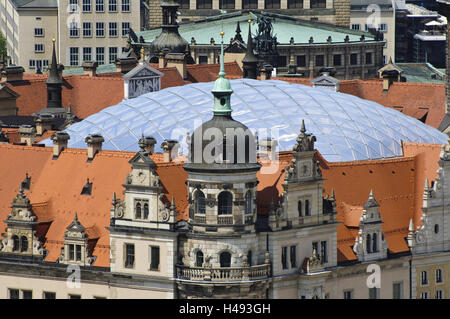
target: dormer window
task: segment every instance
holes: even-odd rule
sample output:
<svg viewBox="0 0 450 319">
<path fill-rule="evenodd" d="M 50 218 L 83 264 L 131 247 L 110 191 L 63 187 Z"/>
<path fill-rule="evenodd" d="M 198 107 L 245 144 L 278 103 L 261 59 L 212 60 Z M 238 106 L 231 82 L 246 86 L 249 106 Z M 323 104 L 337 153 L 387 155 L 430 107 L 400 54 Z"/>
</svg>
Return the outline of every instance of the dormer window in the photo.
<svg viewBox="0 0 450 319">
<path fill-rule="evenodd" d="M 372 252 L 377 252 L 378 250 L 377 239 L 377 235 L 375 232 L 372 237 L 372 241 L 373 243 L 372 248 Z"/>
<path fill-rule="evenodd" d="M 371 253 L 372 252 L 371 249 L 372 248 L 371 235 L 369 234 L 367 234 L 366 239 L 366 247 L 367 253 Z"/>
<path fill-rule="evenodd" d="M 87 182 L 86 183 L 83 187 L 81 193 L 81 195 L 91 195 L 92 189 L 92 184 L 89 180 L 89 178 L 87 178 Z"/>
<path fill-rule="evenodd" d="M 229 191 L 224 191 L 219 194 L 218 199 L 218 214 L 221 215 L 231 215 L 232 213 L 232 195 Z"/>
<path fill-rule="evenodd" d="M 31 178 L 32 177 L 29 177 L 28 173 L 26 173 L 26 177 L 25 178 L 22 182 L 21 185 L 24 190 L 30 190 Z"/>
</svg>

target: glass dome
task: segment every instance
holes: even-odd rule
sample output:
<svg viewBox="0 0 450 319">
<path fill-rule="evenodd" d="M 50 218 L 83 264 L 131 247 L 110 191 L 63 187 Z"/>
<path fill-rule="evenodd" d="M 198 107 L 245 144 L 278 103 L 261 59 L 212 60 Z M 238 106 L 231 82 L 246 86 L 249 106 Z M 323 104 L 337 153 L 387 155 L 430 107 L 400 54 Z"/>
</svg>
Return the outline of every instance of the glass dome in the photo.
<svg viewBox="0 0 450 319">
<path fill-rule="evenodd" d="M 326 159 L 333 162 L 387 158 L 402 156 L 401 141 L 442 144 L 447 142 L 447 136 L 436 129 L 398 111 L 352 95 L 276 80 L 261 81 L 249 79 L 231 80 L 231 86 L 234 92 L 231 97 L 232 117 L 249 127 L 260 139 L 269 136 L 278 140 L 278 150 L 291 150 L 299 133 L 302 119 L 304 118 L 307 132 L 312 133 L 318 138 L 315 146 Z M 71 126 L 65 130 L 70 136 L 69 147 L 78 148 L 86 148 L 85 137 L 90 134 L 98 133 L 104 137 L 103 150 L 139 151 L 138 140 L 143 135 L 152 135 L 158 142 L 154 151 L 161 151 L 159 145 L 166 139 L 178 139 L 181 143 L 180 152 L 187 154 L 186 136 L 203 123 L 212 118 L 213 100 L 212 89 L 215 82 L 208 82 L 168 88 L 123 101 L 117 105 L 106 108 Z M 48 146 L 52 146 L 52 141 L 48 139 L 42 142 Z"/>
</svg>

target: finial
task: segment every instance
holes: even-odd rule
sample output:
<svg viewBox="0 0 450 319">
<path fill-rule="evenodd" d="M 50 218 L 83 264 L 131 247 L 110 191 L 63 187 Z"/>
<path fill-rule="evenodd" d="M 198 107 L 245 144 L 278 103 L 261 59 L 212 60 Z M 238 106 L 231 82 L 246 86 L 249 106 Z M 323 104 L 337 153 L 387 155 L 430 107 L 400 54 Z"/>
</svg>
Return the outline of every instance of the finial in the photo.
<svg viewBox="0 0 450 319">
<path fill-rule="evenodd" d="M 370 191 L 369 198 L 374 198 L 373 190 L 371 189 Z"/>
<path fill-rule="evenodd" d="M 333 187 L 332 189 L 331 196 L 331 200 L 335 201 L 335 191 Z"/>
<path fill-rule="evenodd" d="M 140 52 L 140 59 L 143 63 L 144 61 L 145 55 L 144 51 L 145 52 L 144 48 L 142 45 Z"/>
<path fill-rule="evenodd" d="M 424 190 L 427 191 L 429 190 L 429 181 L 427 177 L 425 181 L 425 186 Z"/>
<path fill-rule="evenodd" d="M 225 72 L 224 65 L 224 51 L 223 38 L 225 33 L 222 31 L 220 32 L 221 38 L 221 51 L 220 64 L 220 68 L 219 77 L 220 77 L 224 78 L 226 74 Z"/>
<path fill-rule="evenodd" d="M 248 23 L 251 24 L 252 22 L 251 18 L 250 20 L 249 18 Z"/>
<path fill-rule="evenodd" d="M 75 212 L 74 221 L 77 221 L 78 222 L 77 212 Z"/>
<path fill-rule="evenodd" d="M 54 38 L 52 38 L 52 42 L 55 43 L 56 41 L 56 39 Z"/>
<path fill-rule="evenodd" d="M 303 133 L 305 133 L 306 132 L 304 119 L 302 119 L 302 123 L 300 132 Z"/>
</svg>

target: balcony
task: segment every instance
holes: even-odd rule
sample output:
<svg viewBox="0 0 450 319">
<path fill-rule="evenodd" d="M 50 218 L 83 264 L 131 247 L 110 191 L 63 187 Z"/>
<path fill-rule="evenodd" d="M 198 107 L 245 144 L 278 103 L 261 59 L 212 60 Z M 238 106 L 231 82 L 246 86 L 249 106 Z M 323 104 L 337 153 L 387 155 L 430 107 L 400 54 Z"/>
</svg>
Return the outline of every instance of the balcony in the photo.
<svg viewBox="0 0 450 319">
<path fill-rule="evenodd" d="M 258 280 L 268 278 L 270 274 L 270 264 L 264 264 L 262 265 L 243 267 L 212 268 L 195 267 L 191 267 L 179 265 L 176 265 L 176 278 L 181 280 L 202 281 L 213 281 L 218 282 Z"/>
</svg>

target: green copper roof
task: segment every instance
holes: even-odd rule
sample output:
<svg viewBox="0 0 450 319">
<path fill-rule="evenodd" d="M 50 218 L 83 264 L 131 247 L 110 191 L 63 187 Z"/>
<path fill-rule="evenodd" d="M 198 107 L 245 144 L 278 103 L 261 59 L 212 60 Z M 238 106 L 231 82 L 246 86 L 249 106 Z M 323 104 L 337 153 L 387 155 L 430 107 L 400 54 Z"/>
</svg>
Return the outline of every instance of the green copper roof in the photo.
<svg viewBox="0 0 450 319">
<path fill-rule="evenodd" d="M 444 71 L 434 68 L 431 64 L 427 63 L 396 63 L 397 66 L 403 71 L 401 75 L 406 78 L 406 82 L 417 83 L 430 83 L 441 84 L 445 83 L 445 69 Z"/>
<path fill-rule="evenodd" d="M 116 72 L 116 65 L 113 63 L 109 64 L 103 64 L 98 66 L 96 72 L 98 74 L 107 73 L 111 73 Z M 63 74 L 64 76 L 75 75 L 82 75 L 84 74 L 83 69 L 82 67 L 72 67 L 68 66 L 63 70 Z"/>
<path fill-rule="evenodd" d="M 213 109 L 214 115 L 230 115 L 232 111 L 230 103 L 230 97 L 233 92 L 231 88 L 230 81 L 225 78 L 226 72 L 225 74 L 224 61 L 224 52 L 223 37 L 222 35 L 221 48 L 220 65 L 219 78 L 215 81 L 214 86 L 211 92 L 213 93 L 214 97 L 214 107 Z"/>
<path fill-rule="evenodd" d="M 329 36 L 331 36 L 333 42 L 344 42 L 344 39 L 348 34 L 350 42 L 355 41 L 359 42 L 361 35 L 365 35 L 365 41 L 374 41 L 374 36 L 367 32 L 353 30 L 321 23 L 297 19 L 287 16 L 275 14 L 271 14 L 276 20 L 273 22 L 274 32 L 280 44 L 289 44 L 292 36 L 296 44 L 308 43 L 312 35 L 315 44 L 320 43 L 326 43 Z M 212 37 L 216 43 L 220 43 L 220 31 L 222 31 L 222 16 L 223 18 L 223 30 L 227 36 L 225 43 L 230 38 L 234 37 L 237 23 L 238 21 L 245 24 L 249 19 L 253 20 L 254 27 L 257 28 L 256 24 L 257 14 L 252 12 L 244 13 L 239 11 L 234 13 L 220 15 L 197 21 L 183 24 L 180 24 L 179 31 L 180 35 L 189 42 L 194 38 L 197 44 L 209 44 Z M 161 29 L 153 29 L 144 31 L 136 32 L 138 39 L 141 35 L 146 43 L 150 43 L 161 33 Z"/>
</svg>

